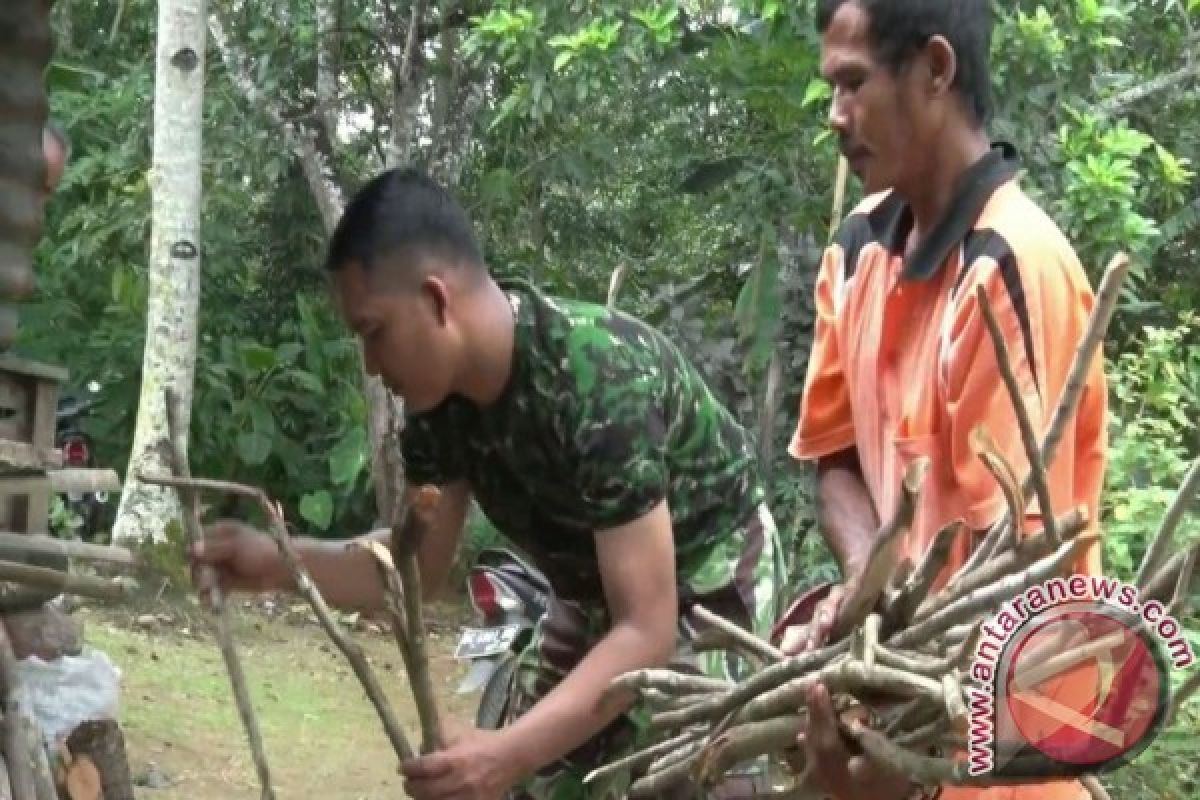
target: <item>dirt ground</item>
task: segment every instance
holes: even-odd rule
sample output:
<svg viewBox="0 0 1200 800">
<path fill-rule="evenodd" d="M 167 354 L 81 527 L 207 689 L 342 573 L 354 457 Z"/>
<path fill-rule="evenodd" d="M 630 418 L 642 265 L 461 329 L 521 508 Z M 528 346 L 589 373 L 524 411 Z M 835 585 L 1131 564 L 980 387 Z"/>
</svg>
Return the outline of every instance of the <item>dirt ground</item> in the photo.
<svg viewBox="0 0 1200 800">
<path fill-rule="evenodd" d="M 103 650 L 122 672 L 120 718 L 139 800 L 239 800 L 259 797 L 257 780 L 219 652 L 198 609 L 162 606 L 133 613 L 81 608 L 75 615 L 84 625 L 86 645 Z M 393 754 L 372 709 L 343 656 L 297 604 L 278 608 L 272 613 L 257 605 L 237 608 L 237 639 L 260 724 L 279 799 L 361 800 L 405 797 Z M 478 694 L 457 695 L 454 691 L 465 669 L 451 657 L 460 624 L 466 620 L 464 609 L 453 606 L 437 606 L 430 610 L 433 677 L 444 714 L 472 720 Z M 416 736 L 418 725 L 396 644 L 386 632 L 363 630 L 355 633 L 388 692 L 405 730 Z"/>
</svg>

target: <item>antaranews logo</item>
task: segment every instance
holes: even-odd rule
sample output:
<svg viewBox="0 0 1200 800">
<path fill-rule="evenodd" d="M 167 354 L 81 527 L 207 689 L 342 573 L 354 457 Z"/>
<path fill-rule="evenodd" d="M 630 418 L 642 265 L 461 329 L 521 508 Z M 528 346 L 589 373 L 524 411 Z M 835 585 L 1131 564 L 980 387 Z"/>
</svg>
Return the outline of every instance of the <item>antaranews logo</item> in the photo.
<svg viewBox="0 0 1200 800">
<path fill-rule="evenodd" d="M 989 774 L 1001 777 L 1069 776 L 1111 769 L 1130 761 L 1152 741 L 1163 725 L 1169 698 L 1169 669 L 1188 669 L 1196 659 L 1179 623 L 1156 601 L 1142 603 L 1136 588 L 1109 577 L 1076 575 L 1052 580 L 1030 588 L 1006 604 L 983 627 L 967 689 L 970 713 L 968 768 L 972 776 Z"/>
</svg>

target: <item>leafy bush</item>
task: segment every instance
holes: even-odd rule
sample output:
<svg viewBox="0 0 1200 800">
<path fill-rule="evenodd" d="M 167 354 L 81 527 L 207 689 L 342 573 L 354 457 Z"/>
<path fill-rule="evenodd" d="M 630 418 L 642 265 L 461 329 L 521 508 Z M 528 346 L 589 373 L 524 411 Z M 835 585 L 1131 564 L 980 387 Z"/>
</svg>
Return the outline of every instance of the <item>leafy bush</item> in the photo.
<svg viewBox="0 0 1200 800">
<path fill-rule="evenodd" d="M 1173 328 L 1147 326 L 1134 346 L 1110 363 L 1110 444 L 1101 518 L 1105 532 L 1105 561 L 1108 572 L 1124 577 L 1132 575 L 1198 448 L 1197 421 L 1200 416 L 1200 337 L 1197 332 L 1197 315 L 1188 311 Z M 1200 536 L 1200 520 L 1194 515 L 1184 518 L 1176 534 L 1178 542 Z"/>
</svg>

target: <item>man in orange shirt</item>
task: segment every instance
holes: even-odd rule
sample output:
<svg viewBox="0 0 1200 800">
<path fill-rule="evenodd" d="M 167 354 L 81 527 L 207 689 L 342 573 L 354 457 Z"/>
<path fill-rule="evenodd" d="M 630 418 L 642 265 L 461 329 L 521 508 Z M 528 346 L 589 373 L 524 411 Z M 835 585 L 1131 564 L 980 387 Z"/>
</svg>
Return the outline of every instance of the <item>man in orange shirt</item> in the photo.
<svg viewBox="0 0 1200 800">
<path fill-rule="evenodd" d="M 817 24 L 823 36 L 821 72 L 834 88 L 830 122 L 867 197 L 847 218 L 823 258 L 816 288 L 817 324 L 800 415 L 790 452 L 799 459 L 816 461 L 819 525 L 849 585 L 859 576 L 879 523 L 893 515 L 904 470 L 915 458 L 928 457 L 932 463 L 903 553 L 918 562 L 937 529 L 960 518 L 970 530 L 953 548 L 942 583 L 1005 510 L 1003 494 L 969 447 L 971 430 L 982 424 L 1021 475 L 1028 469 L 1010 399 L 1002 381 L 975 293 L 983 286 L 1003 333 L 1034 430 L 1045 433 L 1095 300 L 1084 271 L 1060 230 L 1018 187 L 1016 153 L 1007 145 L 992 146 L 985 129 L 991 110 L 989 65 L 991 18 L 988 0 L 819 0 Z M 1083 504 L 1095 525 L 1104 468 L 1106 395 L 1101 359 L 1097 358 L 1048 476 L 1055 514 Z M 819 688 L 808 699 L 814 725 L 803 742 L 826 790 L 839 800 L 920 796 L 920 791 L 846 749 L 834 726 L 827 692 Z M 1072 800 L 1088 796 L 1080 784 L 1073 781 L 1006 789 L 941 789 L 944 800 Z M 837 587 L 819 607 L 811 625 L 788 631 L 783 648 L 791 652 L 815 646 L 824 639 L 843 591 Z M 1099 547 L 1092 546 L 1073 568 L 1098 574 Z M 1036 503 L 1022 524 L 1025 531 L 1042 527 Z"/>
</svg>

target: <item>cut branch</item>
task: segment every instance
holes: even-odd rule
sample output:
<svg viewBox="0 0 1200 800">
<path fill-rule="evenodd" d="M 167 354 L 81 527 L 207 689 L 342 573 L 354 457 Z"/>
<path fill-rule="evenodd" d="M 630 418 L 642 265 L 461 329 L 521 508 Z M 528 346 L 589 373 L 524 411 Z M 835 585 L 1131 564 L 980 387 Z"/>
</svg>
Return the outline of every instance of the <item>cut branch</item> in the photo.
<svg viewBox="0 0 1200 800">
<path fill-rule="evenodd" d="M 1000 373 L 1016 417 L 1029 468 L 1029 474 L 1038 500 L 1040 513 L 1050 540 L 1056 545 L 1060 543 L 1054 519 L 1054 513 L 1046 472 L 1047 466 L 1043 460 L 1022 394 L 1013 369 L 1007 345 L 988 298 L 985 286 L 981 285 L 977 288 L 977 299 L 991 339 Z M 1009 509 L 1014 537 L 1020 529 L 1024 510 L 1023 505 L 1019 510 Z"/>
<path fill-rule="evenodd" d="M 1154 537 L 1142 560 L 1136 575 L 1135 584 L 1141 586 L 1161 564 L 1171 548 L 1173 534 L 1200 486 L 1200 458 L 1197 458 L 1190 467 L 1160 524 Z"/>
<path fill-rule="evenodd" d="M 903 478 L 900 502 L 892 519 L 876 536 L 867 559 L 867 566 L 857 580 L 851 584 L 849 591 L 839 607 L 838 613 L 830 632 L 830 640 L 842 639 L 853 627 L 861 624 L 866 615 L 878 602 L 881 595 L 890 582 L 897 566 L 899 544 L 910 530 L 919 498 L 919 492 L 929 468 L 929 458 L 920 458 L 909 465 Z"/>
<path fill-rule="evenodd" d="M 691 607 L 691 613 L 696 619 L 728 636 L 741 647 L 769 663 L 774 663 L 782 660 L 787 657 L 782 651 L 739 626 L 717 615 L 700 605 Z"/>
<path fill-rule="evenodd" d="M 227 611 L 214 568 L 205 566 L 200 568 L 200 583 L 207 591 L 209 607 L 213 614 L 214 631 L 230 682 L 235 701 L 250 748 L 261 788 L 262 800 L 274 800 L 275 795 L 257 716 L 254 710 L 241 661 L 236 649 Z M 188 440 L 181 397 L 171 387 L 164 391 L 168 428 L 175 474 L 182 479 L 190 479 L 191 475 L 187 446 Z M 184 525 L 189 542 L 193 545 L 203 542 L 204 536 L 200 519 L 200 506 L 197 491 L 190 489 L 179 489 Z"/>
<path fill-rule="evenodd" d="M 260 505 L 269 523 L 269 529 L 294 580 L 298 592 L 307 600 L 323 629 L 346 658 L 378 715 L 395 753 L 401 761 L 407 761 L 414 757 L 415 753 L 397 720 L 391 705 L 367 662 L 360 646 L 346 635 L 335 619 L 292 545 L 285 521 L 280 510 L 261 489 L 227 481 L 204 479 L 185 480 L 172 476 L 157 475 L 151 476 L 143 475 L 138 478 L 144 483 L 227 493 L 251 499 Z"/>
<path fill-rule="evenodd" d="M 1008 576 L 994 584 L 971 593 L 923 621 L 892 636 L 885 644 L 897 649 L 916 646 L 965 621 L 973 620 L 974 616 L 991 608 L 1022 591 L 1053 576 L 1085 547 L 1096 541 L 1095 534 L 1074 539 L 1062 544 L 1055 553 L 1038 561 L 1025 571 Z"/>
<path fill-rule="evenodd" d="M 419 489 L 413 501 L 403 515 L 397 514 L 392 531 L 391 551 L 398 568 L 407 625 L 409 681 L 412 687 L 422 730 L 422 752 L 426 753 L 443 748 L 443 739 L 435 692 L 432 683 L 426 646 L 422 591 L 417 556 L 417 549 L 434 524 L 434 515 L 441 496 L 437 488 L 426 486 Z M 396 503 L 400 504 L 401 492 L 395 491 Z"/>
<path fill-rule="evenodd" d="M 911 620 L 918 606 L 928 595 L 931 588 L 947 562 L 951 547 L 956 537 L 967 529 L 962 519 L 953 522 L 939 530 L 929 545 L 919 565 L 904 585 L 891 607 L 885 613 L 888 630 L 907 625 Z"/>
</svg>

